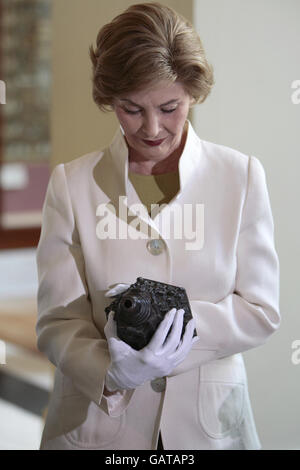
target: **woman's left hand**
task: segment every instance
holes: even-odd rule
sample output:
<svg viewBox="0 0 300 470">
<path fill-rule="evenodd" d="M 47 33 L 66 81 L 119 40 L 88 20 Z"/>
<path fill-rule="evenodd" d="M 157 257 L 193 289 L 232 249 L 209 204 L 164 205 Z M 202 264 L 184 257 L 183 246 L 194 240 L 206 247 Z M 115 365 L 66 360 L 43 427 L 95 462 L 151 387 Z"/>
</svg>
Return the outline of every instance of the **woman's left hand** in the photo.
<svg viewBox="0 0 300 470">
<path fill-rule="evenodd" d="M 109 290 L 105 293 L 105 297 L 113 297 L 126 291 L 130 286 L 130 284 L 120 283 L 113 288 Z"/>
</svg>

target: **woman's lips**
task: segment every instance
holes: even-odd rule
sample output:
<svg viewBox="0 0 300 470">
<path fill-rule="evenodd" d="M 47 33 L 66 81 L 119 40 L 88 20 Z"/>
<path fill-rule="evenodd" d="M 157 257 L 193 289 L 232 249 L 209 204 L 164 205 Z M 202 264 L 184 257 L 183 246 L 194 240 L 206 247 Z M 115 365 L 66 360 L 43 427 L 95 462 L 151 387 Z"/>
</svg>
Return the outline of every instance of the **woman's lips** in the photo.
<svg viewBox="0 0 300 470">
<path fill-rule="evenodd" d="M 147 140 L 143 139 L 143 141 L 146 145 L 151 146 L 157 146 L 161 145 L 161 144 L 165 139 L 166 138 L 162 139 L 153 141 L 155 140 Z"/>
</svg>

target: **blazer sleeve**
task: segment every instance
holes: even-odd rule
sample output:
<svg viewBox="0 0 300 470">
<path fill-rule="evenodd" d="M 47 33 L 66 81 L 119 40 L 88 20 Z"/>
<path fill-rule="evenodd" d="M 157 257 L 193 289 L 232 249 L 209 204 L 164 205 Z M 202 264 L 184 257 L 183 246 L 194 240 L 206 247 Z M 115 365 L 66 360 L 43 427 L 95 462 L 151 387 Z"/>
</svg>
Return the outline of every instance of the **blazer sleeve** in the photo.
<svg viewBox="0 0 300 470">
<path fill-rule="evenodd" d="M 263 344 L 272 333 L 276 331 L 280 324 L 279 301 L 279 263 L 274 244 L 274 227 L 264 170 L 258 159 L 250 156 L 248 170 L 248 181 L 236 249 L 236 261 L 237 265 L 234 291 L 216 303 L 198 300 L 190 301 L 191 307 L 196 323 L 196 329 L 200 340 L 194 345 L 192 350 L 184 362 L 175 369 L 171 375 L 176 375 L 199 365 L 251 349 Z"/>
<path fill-rule="evenodd" d="M 85 265 L 78 232 L 76 228 L 72 207 L 67 185 L 64 165 L 60 164 L 54 168 L 48 186 L 43 209 L 43 220 L 41 234 L 36 255 L 39 285 L 37 294 L 38 316 L 36 327 L 38 347 L 63 374 L 71 378 L 76 388 L 102 408 L 107 414 L 121 413 L 128 404 L 132 394 L 124 392 L 108 397 L 103 396 L 105 376 L 110 360 L 106 339 L 102 336 L 92 320 L 92 308 L 85 276 Z"/>
</svg>

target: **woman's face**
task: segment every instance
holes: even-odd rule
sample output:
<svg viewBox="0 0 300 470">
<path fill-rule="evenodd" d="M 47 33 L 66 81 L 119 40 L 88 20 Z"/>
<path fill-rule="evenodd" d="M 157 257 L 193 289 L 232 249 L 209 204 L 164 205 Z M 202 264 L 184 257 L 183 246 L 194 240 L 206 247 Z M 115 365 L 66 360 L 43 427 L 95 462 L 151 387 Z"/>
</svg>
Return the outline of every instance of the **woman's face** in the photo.
<svg viewBox="0 0 300 470">
<path fill-rule="evenodd" d="M 163 160 L 169 156 L 179 148 L 182 140 L 184 127 L 189 110 L 191 100 L 181 84 L 177 82 L 173 83 L 162 81 L 155 85 L 144 89 L 140 91 L 130 93 L 119 98 L 115 102 L 114 109 L 118 119 L 124 131 L 127 143 L 130 150 L 130 158 L 139 161 L 149 161 L 158 162 Z"/>
</svg>

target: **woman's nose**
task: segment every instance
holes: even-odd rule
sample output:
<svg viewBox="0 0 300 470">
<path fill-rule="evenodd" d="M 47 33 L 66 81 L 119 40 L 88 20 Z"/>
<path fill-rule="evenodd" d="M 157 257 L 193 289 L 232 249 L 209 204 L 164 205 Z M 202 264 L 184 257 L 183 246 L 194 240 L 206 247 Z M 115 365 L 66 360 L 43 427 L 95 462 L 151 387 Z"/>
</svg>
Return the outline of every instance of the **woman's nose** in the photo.
<svg viewBox="0 0 300 470">
<path fill-rule="evenodd" d="M 143 130 L 145 135 L 148 139 L 152 139 L 158 136 L 160 131 L 160 126 L 159 117 L 154 114 L 150 114 L 152 115 L 144 116 L 143 125 Z"/>
</svg>

